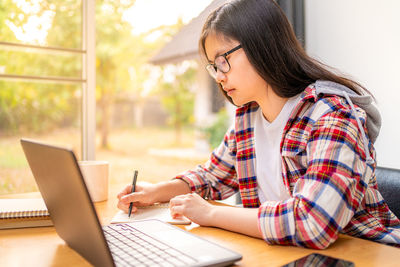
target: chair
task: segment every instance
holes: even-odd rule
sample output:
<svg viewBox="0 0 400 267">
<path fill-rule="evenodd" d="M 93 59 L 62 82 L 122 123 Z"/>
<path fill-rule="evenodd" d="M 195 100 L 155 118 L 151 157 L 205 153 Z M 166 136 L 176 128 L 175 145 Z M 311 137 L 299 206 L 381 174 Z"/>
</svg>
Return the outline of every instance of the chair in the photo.
<svg viewBox="0 0 400 267">
<path fill-rule="evenodd" d="M 382 195 L 389 207 L 392 212 L 400 219 L 400 170 L 396 169 L 389 168 L 383 167 L 376 167 L 376 177 L 379 191 Z"/>
</svg>

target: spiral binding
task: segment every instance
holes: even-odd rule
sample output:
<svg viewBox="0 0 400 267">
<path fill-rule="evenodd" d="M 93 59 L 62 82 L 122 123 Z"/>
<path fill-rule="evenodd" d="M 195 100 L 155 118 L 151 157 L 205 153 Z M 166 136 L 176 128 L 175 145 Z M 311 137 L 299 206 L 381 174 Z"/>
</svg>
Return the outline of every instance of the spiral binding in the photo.
<svg viewBox="0 0 400 267">
<path fill-rule="evenodd" d="M 45 217 L 49 216 L 49 214 L 47 210 L 31 210 L 27 211 L 10 211 L 0 212 L 0 219 L 9 219 L 26 218 Z"/>
</svg>

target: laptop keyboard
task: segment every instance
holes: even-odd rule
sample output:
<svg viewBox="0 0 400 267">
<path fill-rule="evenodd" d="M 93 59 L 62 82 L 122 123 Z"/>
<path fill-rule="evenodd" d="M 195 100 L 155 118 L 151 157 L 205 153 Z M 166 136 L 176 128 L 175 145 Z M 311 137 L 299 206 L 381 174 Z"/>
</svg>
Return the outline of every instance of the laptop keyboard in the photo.
<svg viewBox="0 0 400 267">
<path fill-rule="evenodd" d="M 112 254 L 114 261 L 117 266 L 183 266 L 193 265 L 196 261 L 191 257 L 159 241 L 127 224 L 117 224 L 113 225 L 104 226 L 103 230 Z"/>
</svg>

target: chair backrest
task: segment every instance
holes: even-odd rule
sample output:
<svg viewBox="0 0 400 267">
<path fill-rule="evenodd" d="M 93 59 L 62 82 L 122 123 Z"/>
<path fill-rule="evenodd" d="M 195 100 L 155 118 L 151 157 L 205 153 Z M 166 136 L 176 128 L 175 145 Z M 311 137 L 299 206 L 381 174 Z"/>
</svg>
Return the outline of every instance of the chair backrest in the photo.
<svg viewBox="0 0 400 267">
<path fill-rule="evenodd" d="M 389 207 L 392 212 L 400 219 L 400 170 L 396 169 L 389 168 L 383 167 L 376 167 L 376 177 L 379 191 L 382 195 Z"/>
</svg>

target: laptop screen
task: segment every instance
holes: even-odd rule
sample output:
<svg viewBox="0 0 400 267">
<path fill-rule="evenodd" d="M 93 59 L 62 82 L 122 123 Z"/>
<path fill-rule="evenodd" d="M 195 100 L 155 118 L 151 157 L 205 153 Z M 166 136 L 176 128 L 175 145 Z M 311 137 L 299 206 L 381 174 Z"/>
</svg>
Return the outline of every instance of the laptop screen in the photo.
<svg viewBox="0 0 400 267">
<path fill-rule="evenodd" d="M 59 235 L 66 243 L 94 265 L 97 266 L 115 266 L 94 207 L 92 203 L 81 173 L 75 156 L 72 150 L 53 146 L 25 139 L 21 139 L 21 143 L 25 154 L 40 191 L 45 202 L 56 230 Z"/>
<path fill-rule="evenodd" d="M 95 266 L 116 266 L 115 261 L 120 258 L 113 259 L 110 249 L 110 245 L 114 255 L 118 255 L 115 251 L 115 245 L 108 236 L 110 243 L 107 243 L 103 230 L 109 229 L 134 227 L 145 235 L 147 241 L 150 237 L 158 243 L 171 249 L 178 249 L 185 258 L 191 258 L 196 261 L 189 266 L 222 266 L 229 265 L 242 258 L 240 254 L 191 234 L 174 226 L 156 220 L 138 221 L 125 227 L 122 223 L 114 227 L 110 226 L 101 226 L 86 186 L 76 158 L 72 150 L 25 139 L 21 139 L 21 143 L 25 154 L 40 191 L 45 202 L 56 230 L 59 235 L 67 244 Z M 123 265 L 131 265 L 138 255 L 130 243 L 124 243 L 125 250 L 121 256 L 125 263 Z M 138 241 L 129 234 L 120 232 L 122 238 L 130 236 L 131 241 Z M 147 249 L 146 254 L 150 254 L 154 252 Z M 128 256 L 132 256 L 133 261 L 129 261 Z"/>
</svg>

